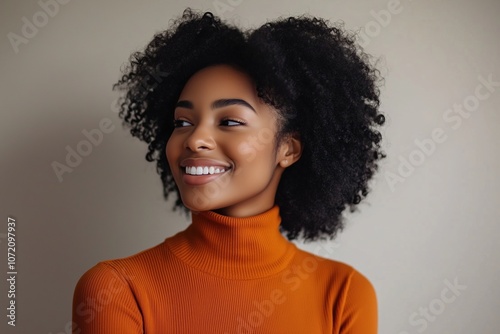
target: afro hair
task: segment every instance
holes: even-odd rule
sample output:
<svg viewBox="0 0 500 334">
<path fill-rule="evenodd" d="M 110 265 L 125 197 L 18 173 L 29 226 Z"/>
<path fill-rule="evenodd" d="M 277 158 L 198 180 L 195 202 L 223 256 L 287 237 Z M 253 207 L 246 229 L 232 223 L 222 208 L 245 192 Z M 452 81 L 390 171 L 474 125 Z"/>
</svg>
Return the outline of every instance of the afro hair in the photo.
<svg viewBox="0 0 500 334">
<path fill-rule="evenodd" d="M 279 206 L 282 220 L 280 228 L 290 241 L 301 236 L 306 241 L 335 237 L 344 226 L 343 212 L 347 205 L 352 213 L 370 190 L 368 183 L 378 168 L 377 162 L 386 156 L 380 147 L 381 135 L 377 128 L 385 122 L 384 115 L 380 113 L 379 87 L 381 80 L 378 70 L 371 65 L 370 58 L 356 42 L 356 35 L 345 30 L 342 24 L 332 24 L 323 19 L 305 15 L 297 17 L 279 18 L 255 29 L 243 30 L 224 22 L 209 12 L 201 13 L 188 8 L 167 30 L 157 33 L 143 51 L 134 52 L 114 88 L 126 92 L 120 101 L 120 117 L 133 135 L 148 144 L 147 161 L 154 161 L 163 184 L 165 200 L 174 191 L 177 195 L 173 208 L 189 212 L 183 204 L 165 155 L 165 146 L 174 128 L 172 123 L 174 107 L 185 84 L 192 75 L 204 67 L 219 64 L 228 64 L 244 71 L 254 80 L 259 98 L 279 112 L 279 130 L 276 136 L 276 144 L 288 133 L 299 133 L 303 148 L 302 156 L 297 162 L 286 169 L 282 176 L 277 190 L 275 202 Z"/>
</svg>

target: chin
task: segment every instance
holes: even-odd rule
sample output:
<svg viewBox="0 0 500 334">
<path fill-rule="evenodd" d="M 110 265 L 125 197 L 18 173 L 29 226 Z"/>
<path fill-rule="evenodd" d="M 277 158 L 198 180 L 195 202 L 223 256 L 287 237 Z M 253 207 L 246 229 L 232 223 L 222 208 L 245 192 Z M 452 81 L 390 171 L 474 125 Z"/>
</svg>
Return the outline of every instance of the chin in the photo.
<svg viewBox="0 0 500 334">
<path fill-rule="evenodd" d="M 210 199 L 205 196 L 200 192 L 195 190 L 195 193 L 192 197 L 190 194 L 189 198 L 182 197 L 182 200 L 185 207 L 192 211 L 210 211 L 215 210 L 219 208 L 221 208 L 221 206 L 219 206 L 214 203 L 215 201 Z"/>
</svg>

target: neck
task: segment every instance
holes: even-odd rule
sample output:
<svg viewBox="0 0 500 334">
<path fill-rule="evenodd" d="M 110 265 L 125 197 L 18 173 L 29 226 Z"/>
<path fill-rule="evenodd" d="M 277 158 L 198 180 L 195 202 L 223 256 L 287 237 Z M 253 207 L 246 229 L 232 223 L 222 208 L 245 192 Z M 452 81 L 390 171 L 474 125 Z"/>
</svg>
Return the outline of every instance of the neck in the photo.
<svg viewBox="0 0 500 334">
<path fill-rule="evenodd" d="M 296 249 L 295 245 L 287 240 L 279 231 L 281 221 L 278 205 L 262 213 L 248 217 L 235 217 L 225 216 L 213 211 L 192 212 L 192 223 L 187 229 L 168 239 L 167 244 L 175 255 L 192 267 L 217 276 L 235 279 L 245 279 L 263 277 L 277 273 L 284 269 L 293 256 Z"/>
</svg>

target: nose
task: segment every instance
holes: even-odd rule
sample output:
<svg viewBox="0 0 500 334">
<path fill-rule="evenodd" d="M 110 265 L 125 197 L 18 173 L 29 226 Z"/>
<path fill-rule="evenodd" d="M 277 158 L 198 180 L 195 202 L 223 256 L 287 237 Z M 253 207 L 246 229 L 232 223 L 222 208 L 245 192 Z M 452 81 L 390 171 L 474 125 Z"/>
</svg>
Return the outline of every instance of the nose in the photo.
<svg viewBox="0 0 500 334">
<path fill-rule="evenodd" d="M 195 126 L 194 125 L 193 129 L 186 139 L 185 142 L 185 148 L 189 149 L 194 152 L 206 150 L 213 150 L 216 146 L 216 144 L 213 135 L 210 130 L 208 125 L 199 124 Z"/>
</svg>

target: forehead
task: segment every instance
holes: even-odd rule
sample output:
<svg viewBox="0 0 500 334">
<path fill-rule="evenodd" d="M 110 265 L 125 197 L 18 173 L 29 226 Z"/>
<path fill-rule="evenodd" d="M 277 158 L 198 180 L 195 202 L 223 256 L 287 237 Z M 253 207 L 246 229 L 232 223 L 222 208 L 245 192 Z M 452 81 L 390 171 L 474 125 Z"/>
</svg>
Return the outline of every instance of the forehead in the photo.
<svg viewBox="0 0 500 334">
<path fill-rule="evenodd" d="M 186 97 L 194 98 L 199 97 L 202 95 L 218 97 L 222 96 L 227 97 L 240 97 L 251 98 L 252 100 L 256 100 L 257 95 L 255 87 L 249 75 L 229 65 L 214 65 L 202 69 L 194 74 L 186 83 L 181 93 L 181 97 Z"/>
</svg>

